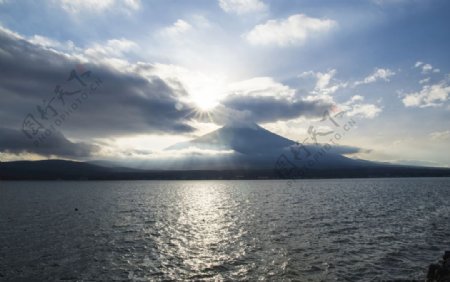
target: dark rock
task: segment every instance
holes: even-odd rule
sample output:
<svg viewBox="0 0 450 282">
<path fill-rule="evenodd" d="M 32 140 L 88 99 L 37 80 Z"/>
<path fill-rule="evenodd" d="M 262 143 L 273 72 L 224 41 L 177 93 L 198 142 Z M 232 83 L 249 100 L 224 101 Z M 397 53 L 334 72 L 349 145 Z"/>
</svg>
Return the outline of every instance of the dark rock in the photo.
<svg viewBox="0 0 450 282">
<path fill-rule="evenodd" d="M 427 277 L 427 282 L 446 282 L 450 281 L 450 251 L 446 251 L 443 257 L 443 260 L 439 261 L 439 263 L 435 264 L 431 264 L 429 267 Z"/>
<path fill-rule="evenodd" d="M 438 264 L 430 264 L 429 267 L 427 275 L 427 279 L 432 279 L 437 276 L 438 275 L 436 275 L 439 269 L 440 269 L 440 265 Z"/>
<path fill-rule="evenodd" d="M 443 259 L 446 260 L 450 260 L 450 251 L 446 251 L 444 254 Z"/>
<path fill-rule="evenodd" d="M 76 211 L 78 211 L 78 208 L 73 209 Z"/>
</svg>

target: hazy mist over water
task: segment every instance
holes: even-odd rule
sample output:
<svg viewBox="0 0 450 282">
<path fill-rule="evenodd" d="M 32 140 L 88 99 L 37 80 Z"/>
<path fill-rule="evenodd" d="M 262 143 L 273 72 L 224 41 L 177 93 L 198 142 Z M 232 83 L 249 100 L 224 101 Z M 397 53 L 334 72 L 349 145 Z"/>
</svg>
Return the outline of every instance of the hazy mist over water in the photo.
<svg viewBox="0 0 450 282">
<path fill-rule="evenodd" d="M 286 181 L 148 181 L 22 182 L 0 182 L 0 279 L 44 280 L 48 281 L 63 280 L 132 280 L 137 281 L 194 279 L 273 280 L 340 280 L 363 281 L 408 278 L 423 279 L 429 263 L 436 261 L 444 250 L 450 246 L 450 178 L 401 178 L 389 179 L 299 180 L 288 186 Z"/>
</svg>

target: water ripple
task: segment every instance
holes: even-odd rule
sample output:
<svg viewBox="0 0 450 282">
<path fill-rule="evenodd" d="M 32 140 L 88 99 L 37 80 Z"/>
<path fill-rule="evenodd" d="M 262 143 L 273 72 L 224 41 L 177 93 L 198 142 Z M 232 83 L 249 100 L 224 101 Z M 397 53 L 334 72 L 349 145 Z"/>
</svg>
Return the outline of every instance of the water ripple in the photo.
<svg viewBox="0 0 450 282">
<path fill-rule="evenodd" d="M 189 280 L 215 281 L 220 280 L 321 281 L 374 281 L 386 279 L 423 279 L 428 263 L 434 262 L 450 244 L 450 206 L 450 178 L 435 179 L 383 179 L 317 180 L 299 181 L 289 188 L 284 181 L 175 181 L 61 182 L 2 182 L 0 188 L 0 280 L 93 281 L 152 281 Z"/>
</svg>

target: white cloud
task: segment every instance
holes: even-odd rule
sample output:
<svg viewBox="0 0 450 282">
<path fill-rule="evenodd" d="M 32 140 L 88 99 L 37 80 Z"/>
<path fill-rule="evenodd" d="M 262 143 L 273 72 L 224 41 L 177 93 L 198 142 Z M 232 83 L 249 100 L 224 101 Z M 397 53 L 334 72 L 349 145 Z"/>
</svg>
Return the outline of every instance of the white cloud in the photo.
<svg viewBox="0 0 450 282">
<path fill-rule="evenodd" d="M 58 1 L 53 1 L 59 5 L 67 12 L 76 14 L 87 11 L 90 12 L 102 12 L 109 9 L 114 8 L 124 9 L 129 10 L 138 10 L 140 7 L 140 0 L 99 0 L 95 1 L 89 0 L 62 0 Z"/>
<path fill-rule="evenodd" d="M 231 83 L 227 88 L 229 94 L 244 96 L 260 97 L 264 96 L 265 97 L 272 96 L 278 98 L 293 99 L 295 94 L 295 90 L 287 86 L 275 81 L 272 77 L 256 77 L 247 80 Z"/>
<path fill-rule="evenodd" d="M 38 35 L 32 35 L 34 36 L 28 38 L 28 41 L 36 45 L 38 45 L 48 49 L 56 50 L 61 51 L 79 51 L 80 49 L 76 47 L 74 43 L 71 41 L 61 42 L 44 36 Z"/>
<path fill-rule="evenodd" d="M 266 10 L 267 10 L 267 5 L 262 2 L 263 1 L 257 0 L 219 0 L 219 5 L 222 9 L 223 10 L 228 13 L 234 13 L 239 15 L 244 14 L 255 12 L 262 12 Z"/>
<path fill-rule="evenodd" d="M 290 16 L 286 19 L 276 20 L 270 20 L 263 24 L 257 25 L 250 31 L 243 36 L 250 44 L 257 45 L 276 45 L 281 46 L 296 45 L 300 45 L 306 42 L 307 39 L 320 33 L 323 33 L 328 31 L 337 25 L 335 21 L 328 19 L 313 18 L 302 14 L 298 14 Z"/>
<path fill-rule="evenodd" d="M 356 104 L 352 106 L 352 109 L 347 112 L 348 117 L 349 116 L 358 116 L 371 119 L 376 117 L 382 110 L 381 108 L 373 104 Z"/>
<path fill-rule="evenodd" d="M 313 71 L 306 71 L 304 72 L 303 72 L 297 77 L 301 78 L 305 78 L 313 76 L 315 76 L 315 72 Z"/>
<path fill-rule="evenodd" d="M 170 37 L 174 37 L 176 36 L 184 33 L 187 32 L 192 29 L 192 25 L 187 22 L 187 21 L 180 19 L 177 20 L 177 21 L 170 26 L 165 28 L 161 30 L 161 34 Z"/>
<path fill-rule="evenodd" d="M 431 64 L 426 64 L 422 66 L 422 73 L 426 73 L 432 70 L 433 69 Z"/>
<path fill-rule="evenodd" d="M 320 73 L 320 72 L 316 74 L 317 80 L 315 88 L 318 90 L 320 90 L 324 89 L 329 85 L 330 81 L 334 76 L 336 74 L 336 70 L 334 68 L 326 73 Z"/>
<path fill-rule="evenodd" d="M 69 40 L 64 42 L 43 36 L 35 34 L 36 35 L 26 37 L 19 34 L 4 27 L 0 25 L 0 32 L 4 33 L 13 38 L 17 40 L 25 40 L 32 44 L 42 47 L 48 50 L 62 54 L 66 56 L 70 56 L 69 53 L 73 54 L 82 51 L 82 49 L 76 46 L 73 42 Z"/>
<path fill-rule="evenodd" d="M 408 94 L 402 99 L 403 104 L 407 107 L 421 107 L 440 106 L 447 100 L 450 93 L 450 87 L 446 82 L 442 82 L 437 84 L 431 85 L 424 85 L 420 92 L 416 92 Z"/>
<path fill-rule="evenodd" d="M 423 79 L 419 81 L 420 84 L 424 84 L 429 82 L 430 80 L 429 76 L 428 78 Z"/>
<path fill-rule="evenodd" d="M 149 64 L 141 63 L 136 66 L 137 71 L 142 75 L 149 78 L 155 75 L 165 80 L 167 84 L 181 93 L 186 93 L 185 97 L 180 97 L 180 102 L 192 103 L 196 106 L 202 108 L 213 108 L 218 105 L 221 100 L 226 96 L 226 86 L 227 88 L 226 78 L 220 75 L 209 73 L 205 73 L 200 71 L 196 71 L 181 66 L 157 63 L 153 64 Z"/>
<path fill-rule="evenodd" d="M 113 56 L 114 57 L 122 57 L 126 53 L 139 46 L 134 42 L 123 38 L 121 39 L 113 39 L 109 40 L 104 44 L 95 43 L 89 48 L 85 50 L 85 54 L 90 57 L 96 57 L 105 58 Z"/>
<path fill-rule="evenodd" d="M 375 82 L 379 80 L 389 81 L 389 78 L 395 75 L 395 72 L 389 69 L 377 68 L 372 74 L 366 77 L 361 81 L 357 81 L 354 83 L 354 87 L 355 86 L 363 84 L 367 84 Z"/>
<path fill-rule="evenodd" d="M 326 73 L 317 73 L 317 80 L 316 84 L 315 89 L 314 91 L 318 94 L 325 95 L 330 95 L 334 93 L 339 89 L 347 87 L 348 84 L 345 82 L 337 82 L 333 84 L 331 82 L 337 71 L 333 69 Z"/>
<path fill-rule="evenodd" d="M 350 100 L 351 103 L 354 103 L 359 102 L 365 100 L 363 99 L 365 98 L 360 95 L 354 95 Z"/>
<path fill-rule="evenodd" d="M 21 35 L 9 29 L 2 26 L 0 22 L 0 32 L 1 32 L 17 40 L 23 39 L 25 38 Z"/>
<path fill-rule="evenodd" d="M 73 13 L 78 13 L 82 11 L 88 10 L 89 11 L 95 11 L 97 12 L 102 11 L 108 8 L 112 5 L 114 1 L 112 0 L 91 1 L 89 0 L 61 0 L 61 1 L 56 2 L 60 4 L 62 8 L 68 12 Z"/>
<path fill-rule="evenodd" d="M 31 37 L 29 41 L 34 44 L 39 45 L 46 47 L 52 47 L 56 46 L 60 44 L 61 43 L 57 41 L 50 38 L 38 35 L 33 35 L 35 36 Z"/>
<path fill-rule="evenodd" d="M 313 93 L 321 95 L 330 95 L 334 93 L 339 89 L 347 87 L 348 83 L 336 81 L 337 80 L 333 78 L 336 74 L 336 69 L 332 69 L 328 71 L 323 73 L 322 72 L 312 73 L 315 77 L 317 79 L 316 82 Z"/>
<path fill-rule="evenodd" d="M 336 81 L 334 77 L 337 73 L 335 69 L 331 69 L 326 72 L 314 72 L 312 71 L 304 72 L 298 76 L 301 78 L 312 77 L 316 78 L 316 83 L 314 89 L 312 93 L 322 95 L 329 95 L 334 93 L 341 88 L 347 87 L 348 83 Z"/>
<path fill-rule="evenodd" d="M 425 63 L 421 61 L 417 61 L 414 66 L 416 68 L 421 68 L 422 75 L 423 74 L 427 74 L 431 72 L 438 73 L 440 72 L 440 69 L 436 68 L 433 68 L 433 66 L 431 64 Z"/>
<path fill-rule="evenodd" d="M 439 131 L 430 133 L 430 135 L 429 135 L 432 140 L 439 141 L 443 141 L 450 140 L 450 130 L 445 130 L 447 131 Z"/>
<path fill-rule="evenodd" d="M 124 0 L 124 2 L 125 6 L 126 6 L 134 10 L 138 10 L 140 7 L 140 0 Z"/>
<path fill-rule="evenodd" d="M 342 105 L 338 106 L 347 112 L 345 113 L 349 116 L 358 116 L 364 118 L 372 119 L 379 115 L 379 114 L 382 110 L 379 106 L 372 104 L 364 104 L 363 101 L 364 101 L 364 97 L 360 95 L 355 95 L 351 97 L 351 99 Z"/>
<path fill-rule="evenodd" d="M 373 0 L 371 1 L 378 5 L 382 5 L 397 4 L 406 2 L 409 0 Z"/>
</svg>

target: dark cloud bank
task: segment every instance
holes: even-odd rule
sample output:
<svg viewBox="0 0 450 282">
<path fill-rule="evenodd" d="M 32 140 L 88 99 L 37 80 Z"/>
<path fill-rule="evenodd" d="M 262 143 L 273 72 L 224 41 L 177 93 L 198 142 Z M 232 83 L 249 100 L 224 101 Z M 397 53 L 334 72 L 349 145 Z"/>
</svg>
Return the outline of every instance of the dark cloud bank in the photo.
<svg viewBox="0 0 450 282">
<path fill-rule="evenodd" d="M 22 132 L 17 130 L 4 128 L 0 128 L 0 152 L 16 154 L 25 153 L 32 153 L 48 157 L 55 156 L 66 158 L 72 158 L 81 159 L 89 157 L 99 149 L 97 146 L 84 143 L 83 142 L 75 143 L 68 140 L 59 132 L 55 132 L 45 140 L 47 141 L 42 143 L 38 146 L 30 145 L 29 140 L 24 137 Z"/>
<path fill-rule="evenodd" d="M 174 89 L 158 76 L 144 77 L 136 73 L 119 71 L 100 63 L 92 62 L 83 66 L 103 82 L 96 92 L 90 96 L 64 124 L 39 146 L 34 146 L 21 131 L 25 116 L 54 95 L 55 87 L 67 80 L 70 72 L 79 62 L 75 56 L 62 53 L 32 44 L 25 39 L 0 28 L 0 93 L 1 97 L 0 118 L 2 122 L 0 146 L 0 152 L 18 153 L 29 152 L 47 156 L 51 155 L 69 158 L 81 158 L 89 156 L 99 148 L 93 145 L 72 142 L 63 135 L 87 141 L 93 138 L 103 138 L 111 136 L 152 133 L 181 134 L 195 130 L 187 123 L 194 118 L 194 108 L 189 104 L 184 103 L 179 99 L 188 94 L 180 88 Z M 301 116 L 319 116 L 331 105 L 321 102 L 291 101 L 269 97 L 254 97 L 233 95 L 222 101 L 220 118 L 217 113 L 217 123 L 223 123 L 231 118 L 260 123 L 291 119 Z"/>
</svg>

